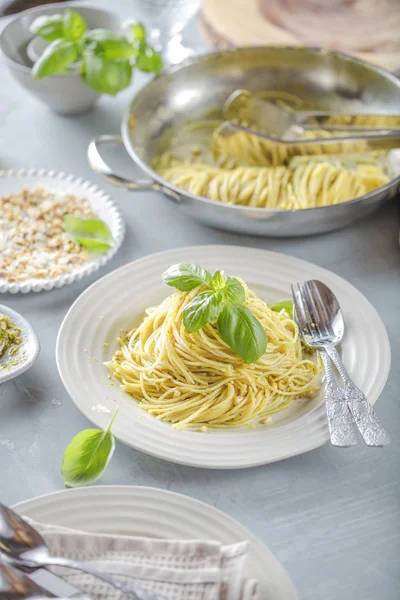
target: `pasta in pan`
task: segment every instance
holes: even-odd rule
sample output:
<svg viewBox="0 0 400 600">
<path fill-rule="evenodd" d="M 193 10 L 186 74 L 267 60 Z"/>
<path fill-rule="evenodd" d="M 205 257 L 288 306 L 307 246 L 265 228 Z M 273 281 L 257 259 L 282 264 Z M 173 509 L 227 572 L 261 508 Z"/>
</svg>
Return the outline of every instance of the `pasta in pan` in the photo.
<svg viewBox="0 0 400 600">
<path fill-rule="evenodd" d="M 323 161 L 302 161 L 295 166 L 259 167 L 240 167 L 232 169 L 219 169 L 199 164 L 174 166 L 161 172 L 163 177 L 178 187 L 195 194 L 220 202 L 261 208 L 280 209 L 301 209 L 332 205 L 354 198 L 359 197 L 388 182 L 388 178 L 379 167 L 368 164 L 358 164 L 355 170 L 348 170 Z"/>
<path fill-rule="evenodd" d="M 341 141 L 328 145 L 313 143 L 291 145 L 278 144 L 264 138 L 242 131 L 235 132 L 228 136 L 221 134 L 217 125 L 212 135 L 211 159 L 198 149 L 180 160 L 171 148 L 155 157 L 152 164 L 154 169 L 164 178 L 179 188 L 211 200 L 229 204 L 272 209 L 303 209 L 334 205 L 360 197 L 388 183 L 390 179 L 386 171 L 385 151 L 369 151 L 368 141 Z M 336 125 L 350 124 L 378 126 L 400 125 L 400 117 L 386 117 L 372 118 L 365 115 L 351 118 L 331 118 L 330 123 Z M 272 100 L 288 110 L 300 108 L 302 100 L 286 92 L 269 92 L 259 92 L 259 96 Z M 322 131 L 305 131 L 301 138 L 320 137 L 331 137 L 338 132 Z"/>
</svg>

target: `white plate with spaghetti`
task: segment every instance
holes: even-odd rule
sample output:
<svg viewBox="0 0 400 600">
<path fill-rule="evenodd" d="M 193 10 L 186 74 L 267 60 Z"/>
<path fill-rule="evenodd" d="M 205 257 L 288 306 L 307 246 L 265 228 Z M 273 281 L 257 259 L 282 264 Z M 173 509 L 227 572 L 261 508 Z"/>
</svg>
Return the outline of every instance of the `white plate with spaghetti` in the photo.
<svg viewBox="0 0 400 600">
<path fill-rule="evenodd" d="M 85 488 L 65 490 L 22 502 L 15 506 L 18 513 L 40 522 L 94 533 L 117 534 L 169 539 L 191 539 L 214 540 L 224 544 L 231 544 L 242 541 L 249 541 L 248 557 L 245 567 L 245 577 L 260 581 L 260 598 L 271 600 L 297 600 L 298 596 L 288 575 L 279 561 L 265 545 L 251 532 L 226 514 L 193 498 L 168 491 L 149 487 L 127 486 L 97 486 Z"/>
<path fill-rule="evenodd" d="M 41 169 L 13 169 L 0 172 L 0 293 L 20 293 L 37 292 L 61 287 L 79 280 L 97 270 L 113 257 L 121 245 L 124 237 L 125 227 L 122 215 L 110 196 L 91 182 L 69 174 Z M 64 212 L 70 212 L 76 216 L 94 218 L 102 220 L 108 228 L 110 236 L 110 248 L 101 254 L 90 253 L 71 238 L 63 230 L 62 220 Z"/>
<path fill-rule="evenodd" d="M 172 264 L 193 262 L 213 272 L 222 268 L 226 274 L 242 278 L 261 300 L 271 304 L 290 297 L 290 284 L 309 279 L 319 279 L 329 286 L 337 296 L 342 308 L 346 324 L 346 333 L 341 349 L 343 360 L 352 378 L 363 390 L 371 403 L 376 402 L 386 382 L 390 366 L 390 346 L 385 328 L 377 312 L 359 291 L 340 277 L 316 265 L 291 257 L 262 250 L 224 246 L 199 246 L 168 251 L 146 257 L 126 265 L 96 282 L 77 299 L 66 316 L 59 332 L 56 351 L 58 368 L 65 387 L 73 400 L 86 417 L 100 427 L 106 427 L 116 404 L 121 408 L 113 426 L 113 431 L 117 439 L 141 451 L 173 462 L 207 468 L 244 468 L 273 462 L 317 448 L 329 440 L 322 389 L 312 397 L 296 399 L 283 410 L 265 419 L 265 407 L 253 416 L 261 417 L 254 426 L 242 419 L 243 426 L 228 428 L 214 412 L 210 422 L 223 426 L 221 430 L 212 426 L 193 430 L 190 426 L 179 430 L 168 422 L 160 421 L 165 415 L 159 407 L 143 410 L 136 399 L 120 388 L 120 381 L 112 376 L 104 365 L 118 349 L 117 339 L 121 330 L 138 326 L 147 308 L 161 304 L 174 290 L 163 282 L 162 275 Z M 275 348 L 287 342 L 287 338 L 276 340 L 272 330 L 265 355 L 256 364 L 237 366 L 248 380 L 259 376 L 259 369 L 270 369 L 263 361 L 272 357 L 267 352 L 273 352 L 273 363 L 282 359 Z M 236 358 L 225 345 L 222 349 L 219 341 L 211 330 L 217 354 L 223 357 L 227 365 L 226 384 L 223 393 L 226 401 L 229 384 L 236 386 L 238 378 Z M 160 371 L 157 382 L 149 382 L 161 391 L 173 412 L 169 399 L 178 401 L 180 394 L 162 387 L 176 381 L 171 373 Z M 257 394 L 241 393 L 256 406 L 262 406 L 263 390 L 256 389 Z M 313 368 L 305 356 L 300 368 L 306 373 Z M 281 398 L 279 378 L 275 375 L 278 386 L 277 395 L 271 396 L 271 402 Z M 233 397 L 232 412 L 235 402 L 243 409 L 242 398 Z M 173 350 L 189 342 L 178 338 Z M 149 358 L 143 350 L 139 350 L 145 363 Z M 201 344 L 192 350 L 201 355 Z M 152 394 L 145 383 L 143 394 Z M 303 382 L 301 373 L 294 383 Z M 285 380 L 284 385 L 292 386 L 293 382 Z M 255 315 L 261 314 L 249 304 Z M 175 369 L 180 373 L 181 364 Z M 232 363 L 233 373 L 228 363 Z"/>
</svg>

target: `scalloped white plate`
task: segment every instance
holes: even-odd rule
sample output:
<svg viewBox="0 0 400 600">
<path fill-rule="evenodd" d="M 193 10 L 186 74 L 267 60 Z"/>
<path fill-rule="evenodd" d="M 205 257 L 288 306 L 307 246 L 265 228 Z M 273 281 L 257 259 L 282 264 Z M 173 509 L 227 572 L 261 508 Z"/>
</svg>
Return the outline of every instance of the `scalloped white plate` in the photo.
<svg viewBox="0 0 400 600">
<path fill-rule="evenodd" d="M 63 194 L 72 194 L 78 197 L 86 198 L 99 218 L 106 222 L 112 234 L 114 242 L 112 248 L 105 254 L 98 256 L 62 275 L 54 278 L 44 278 L 40 279 L 32 278 L 23 281 L 10 283 L 0 276 L 0 293 L 9 292 L 13 294 L 20 292 L 27 293 L 31 291 L 36 292 L 58 288 L 79 280 L 83 277 L 96 271 L 113 257 L 121 245 L 125 235 L 125 226 L 122 215 L 110 196 L 97 186 L 88 181 L 70 174 L 42 169 L 13 169 L 0 172 L 0 196 L 8 195 L 23 189 L 35 189 L 42 187 Z"/>
<path fill-rule="evenodd" d="M 212 468 L 244 468 L 273 462 L 317 448 L 329 440 L 323 392 L 311 400 L 297 402 L 289 409 L 278 414 L 266 425 L 253 429 L 245 428 L 221 431 L 210 430 L 206 433 L 191 431 L 178 431 L 141 410 L 136 402 L 118 387 L 118 382 L 109 381 L 103 362 L 108 359 L 117 346 L 115 340 L 121 328 L 129 328 L 147 307 L 158 303 L 171 293 L 171 289 L 162 282 L 161 275 L 172 263 L 194 262 L 212 270 L 223 269 L 228 274 L 242 277 L 259 296 L 270 303 L 291 296 L 290 284 L 310 279 L 319 279 L 329 286 L 337 296 L 343 312 L 346 326 L 345 335 L 341 348 L 343 361 L 356 384 L 362 388 L 371 403 L 376 402 L 386 382 L 390 367 L 390 346 L 385 328 L 377 312 L 361 293 L 348 282 L 329 271 L 305 261 L 285 255 L 266 251 L 234 246 L 199 246 L 178 249 L 151 255 L 126 265 L 97 281 L 78 298 L 65 317 L 58 336 L 56 352 L 58 368 L 65 387 L 77 406 L 89 420 L 102 427 L 108 425 L 109 415 L 93 411 L 93 405 L 102 404 L 113 410 L 116 401 L 121 407 L 112 429 L 116 438 L 130 446 L 163 459 L 192 466 Z"/>
<path fill-rule="evenodd" d="M 61 491 L 20 503 L 15 507 L 18 513 L 40 522 L 98 533 L 132 535 L 170 539 L 194 539 L 213 540 L 228 544 L 247 540 L 249 544 L 249 553 L 246 565 L 246 577 L 257 579 L 260 583 L 260 597 L 264 600 L 297 600 L 298 596 L 288 575 L 279 561 L 265 545 L 251 532 L 226 514 L 193 498 L 168 491 L 149 487 L 125 486 L 97 486 Z"/>
</svg>

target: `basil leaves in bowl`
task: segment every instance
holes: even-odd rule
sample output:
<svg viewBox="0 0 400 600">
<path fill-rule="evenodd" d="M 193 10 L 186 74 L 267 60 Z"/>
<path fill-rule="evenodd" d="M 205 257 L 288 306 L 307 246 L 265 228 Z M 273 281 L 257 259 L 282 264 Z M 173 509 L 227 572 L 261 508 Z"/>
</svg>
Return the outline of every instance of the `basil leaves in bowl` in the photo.
<svg viewBox="0 0 400 600">
<path fill-rule="evenodd" d="M 0 34 L 0 47 L 5 61 L 15 78 L 29 91 L 53 110 L 61 114 L 78 114 L 89 110 L 101 94 L 115 95 L 130 85 L 134 69 L 157 74 L 163 69 L 160 55 L 147 43 L 145 30 L 141 24 L 132 24 L 123 34 L 119 18 L 108 11 L 90 7 L 77 7 L 69 8 L 64 4 L 35 8 L 22 13 L 9 22 Z"/>
</svg>

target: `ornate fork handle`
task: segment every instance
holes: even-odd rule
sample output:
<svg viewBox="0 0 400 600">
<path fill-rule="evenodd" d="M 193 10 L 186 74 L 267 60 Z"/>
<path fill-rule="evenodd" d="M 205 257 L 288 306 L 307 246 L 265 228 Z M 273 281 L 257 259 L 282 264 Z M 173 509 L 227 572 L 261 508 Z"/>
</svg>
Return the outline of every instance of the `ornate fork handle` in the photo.
<svg viewBox="0 0 400 600">
<path fill-rule="evenodd" d="M 343 389 L 338 387 L 332 369 L 331 361 L 326 352 L 322 348 L 320 352 L 324 365 L 327 381 L 325 388 L 325 400 L 330 437 L 332 445 L 340 447 L 347 447 L 357 445 L 357 440 L 352 415 L 347 404 Z"/>
<path fill-rule="evenodd" d="M 386 445 L 390 442 L 390 438 L 385 429 L 381 426 L 373 408 L 369 403 L 365 395 L 353 382 L 347 372 L 335 347 L 327 344 L 324 347 L 328 355 L 334 363 L 344 384 L 344 391 L 346 400 L 352 415 L 362 437 L 367 445 L 380 447 Z"/>
</svg>

